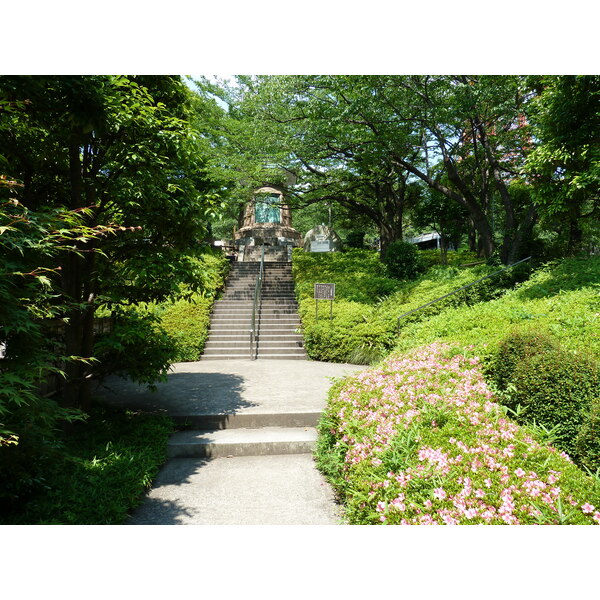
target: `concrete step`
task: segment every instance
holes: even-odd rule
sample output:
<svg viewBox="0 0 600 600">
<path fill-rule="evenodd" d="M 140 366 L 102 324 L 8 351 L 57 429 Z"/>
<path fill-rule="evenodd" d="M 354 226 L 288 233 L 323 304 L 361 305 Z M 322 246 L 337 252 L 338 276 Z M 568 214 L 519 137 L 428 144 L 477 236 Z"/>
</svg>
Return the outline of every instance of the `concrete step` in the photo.
<svg viewBox="0 0 600 600">
<path fill-rule="evenodd" d="M 263 299 L 261 303 L 261 308 L 269 308 L 278 307 L 293 308 L 298 309 L 298 303 L 296 299 L 281 298 L 277 300 Z"/>
<path fill-rule="evenodd" d="M 296 329 L 300 329 L 301 324 L 299 322 L 295 323 L 272 323 L 266 324 L 260 327 L 259 335 L 267 333 L 271 334 L 272 333 L 283 332 L 283 330 L 288 330 L 291 332 L 295 332 Z"/>
<path fill-rule="evenodd" d="M 243 428 L 206 431 L 180 431 L 171 436 L 167 448 L 168 458 L 213 458 L 233 456 L 252 456 L 312 453 L 315 447 L 317 436 L 316 429 L 311 427 L 263 427 L 257 429 Z"/>
<path fill-rule="evenodd" d="M 307 360 L 307 355 L 305 354 L 282 352 L 278 354 L 266 354 L 259 352 L 257 359 L 272 360 Z"/>
<path fill-rule="evenodd" d="M 255 429 L 265 427 L 289 427 L 293 428 L 316 427 L 321 415 L 321 412 L 305 412 L 259 413 L 218 414 L 194 415 L 182 415 L 172 416 L 179 430 L 195 430 L 210 431 L 228 429 Z"/>
<path fill-rule="evenodd" d="M 249 336 L 249 332 L 235 332 L 230 334 L 224 333 L 217 333 L 208 336 L 205 347 L 212 347 L 207 344 L 213 344 L 219 342 L 235 342 L 239 344 L 249 344 L 250 337 Z"/>
<path fill-rule="evenodd" d="M 212 317 L 231 316 L 246 316 L 250 317 L 253 311 L 246 308 L 238 309 L 234 307 L 219 307 L 212 312 Z M 288 315 L 297 315 L 297 309 L 290 307 L 282 307 L 284 308 L 274 307 L 269 308 L 264 307 L 256 314 L 270 316 L 272 317 L 279 315 L 283 316 Z"/>
<path fill-rule="evenodd" d="M 215 302 L 215 307 L 227 307 L 248 308 L 252 309 L 253 304 L 253 300 L 234 300 L 222 298 Z M 277 300 L 267 300 L 263 299 L 261 305 L 265 307 L 282 306 L 291 307 L 289 306 L 298 307 L 297 299 L 285 299 Z"/>
<path fill-rule="evenodd" d="M 218 349 L 238 349 L 244 347 L 249 347 L 249 334 L 245 340 L 207 340 L 205 346 L 205 350 Z M 272 348 L 283 349 L 291 349 L 302 348 L 302 340 L 265 340 L 261 338 L 258 343 L 260 350 Z"/>
<path fill-rule="evenodd" d="M 218 333 L 210 334 L 206 343 L 222 341 L 225 342 L 239 342 L 244 343 L 249 342 L 249 331 L 244 332 Z M 303 342 L 303 335 L 295 333 L 282 333 L 276 334 L 264 333 L 264 330 L 259 336 L 259 341 L 262 342 L 272 341 L 291 342 Z M 275 330 L 280 332 L 283 330 Z"/>
<path fill-rule="evenodd" d="M 303 349 L 303 339 L 291 340 L 286 339 L 282 340 L 266 340 L 261 337 L 258 341 L 258 345 L 259 351 L 265 350 L 273 348 L 284 349 L 286 348 L 291 350 L 294 349 Z"/>
<path fill-rule="evenodd" d="M 299 346 L 284 344 L 264 345 L 259 343 L 258 348 L 258 355 L 266 357 L 273 354 L 286 354 L 295 355 L 299 354 L 306 355 L 304 348 Z"/>
<path fill-rule="evenodd" d="M 220 354 L 213 353 L 210 351 L 202 355 L 200 360 L 250 360 L 250 354 L 249 349 L 247 351 L 234 353 L 224 352 Z M 263 354 L 259 353 L 257 359 L 272 360 L 307 360 L 307 355 L 305 354 L 286 352 L 281 352 L 277 354 Z"/>
<path fill-rule="evenodd" d="M 241 318 L 243 317 L 238 318 L 230 316 L 218 316 L 213 319 L 210 326 L 210 330 L 217 328 L 238 328 L 251 327 L 251 317 Z M 282 315 L 278 318 L 273 318 L 265 317 L 263 318 L 257 317 L 255 322 L 262 327 L 267 328 L 273 325 L 292 327 L 299 327 L 301 324 L 299 318 L 292 316 Z"/>
<path fill-rule="evenodd" d="M 201 361 L 208 360 L 248 360 L 250 357 L 249 351 L 242 353 L 235 353 L 237 354 L 229 353 L 215 354 L 209 353 L 204 353 L 200 358 Z"/>
<path fill-rule="evenodd" d="M 220 323 L 216 322 L 212 324 L 209 330 L 209 335 L 214 333 L 223 334 L 241 334 L 245 333 L 249 334 L 251 329 L 251 325 L 250 320 L 242 323 Z"/>
<path fill-rule="evenodd" d="M 271 324 L 289 324 L 300 323 L 300 319 L 297 315 L 289 314 L 284 314 L 276 316 L 266 315 L 260 315 L 260 321 L 261 325 L 267 326 Z"/>
</svg>

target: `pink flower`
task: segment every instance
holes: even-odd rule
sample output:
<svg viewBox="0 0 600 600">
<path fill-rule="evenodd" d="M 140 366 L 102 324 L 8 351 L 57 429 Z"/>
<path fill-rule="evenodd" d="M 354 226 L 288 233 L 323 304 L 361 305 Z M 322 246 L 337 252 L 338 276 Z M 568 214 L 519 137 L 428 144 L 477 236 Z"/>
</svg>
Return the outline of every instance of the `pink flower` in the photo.
<svg viewBox="0 0 600 600">
<path fill-rule="evenodd" d="M 514 471 L 515 475 L 517 475 L 517 477 L 521 477 L 525 476 L 526 472 L 521 468 L 520 467 Z"/>
<path fill-rule="evenodd" d="M 442 488 L 438 488 L 434 489 L 433 494 L 434 498 L 441 500 L 445 499 L 447 495 L 444 489 Z"/>
<path fill-rule="evenodd" d="M 459 521 L 449 515 L 442 515 L 443 522 L 447 525 L 458 525 Z"/>
<path fill-rule="evenodd" d="M 588 503 L 585 503 L 585 504 L 581 506 L 582 512 L 585 514 L 590 514 L 594 511 L 595 507 L 592 505 Z"/>
</svg>

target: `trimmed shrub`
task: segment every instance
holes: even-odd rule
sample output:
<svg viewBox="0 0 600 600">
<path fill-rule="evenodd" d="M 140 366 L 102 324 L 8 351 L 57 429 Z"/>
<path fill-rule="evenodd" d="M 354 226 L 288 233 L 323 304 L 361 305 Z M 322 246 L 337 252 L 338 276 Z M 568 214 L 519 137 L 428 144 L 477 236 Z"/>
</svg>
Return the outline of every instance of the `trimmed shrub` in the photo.
<svg viewBox="0 0 600 600">
<path fill-rule="evenodd" d="M 597 473 L 600 469 L 600 396 L 597 396 L 592 404 L 591 409 L 584 420 L 575 441 L 575 459 L 579 465 L 593 473 Z"/>
<path fill-rule="evenodd" d="M 353 230 L 348 233 L 346 240 L 346 246 L 350 248 L 365 249 L 364 237 L 365 239 L 365 231 Z"/>
<path fill-rule="evenodd" d="M 171 304 L 163 305 L 160 320 L 162 327 L 174 341 L 176 348 L 173 362 L 198 361 L 204 349 L 210 323 L 210 312 L 212 308 L 213 300 L 205 297 L 197 297 L 191 301 L 180 300 Z"/>
<path fill-rule="evenodd" d="M 575 440 L 600 385 L 598 363 L 592 359 L 563 350 L 555 339 L 546 333 L 526 330 L 512 332 L 501 342 L 497 351 L 491 358 L 487 370 L 488 375 L 503 393 L 503 403 L 515 412 L 517 420 L 522 423 L 535 423 L 549 429 L 554 429 L 555 445 L 571 455 L 575 455 Z"/>
<path fill-rule="evenodd" d="M 416 278 L 423 269 L 419 256 L 419 252 L 417 246 L 403 241 L 398 240 L 389 245 L 382 259 L 386 266 L 388 275 L 393 278 L 403 280 L 411 280 Z"/>
<path fill-rule="evenodd" d="M 372 306 L 341 300 L 335 302 L 333 308 L 333 321 L 329 321 L 329 306 L 322 302 L 319 311 L 319 320 L 315 322 L 315 302 L 304 299 L 300 304 L 300 313 L 304 328 L 305 346 L 310 359 L 328 362 L 346 362 L 354 364 L 372 364 L 387 354 L 395 338 L 395 331 L 392 324 L 374 317 L 375 310 Z"/>
</svg>

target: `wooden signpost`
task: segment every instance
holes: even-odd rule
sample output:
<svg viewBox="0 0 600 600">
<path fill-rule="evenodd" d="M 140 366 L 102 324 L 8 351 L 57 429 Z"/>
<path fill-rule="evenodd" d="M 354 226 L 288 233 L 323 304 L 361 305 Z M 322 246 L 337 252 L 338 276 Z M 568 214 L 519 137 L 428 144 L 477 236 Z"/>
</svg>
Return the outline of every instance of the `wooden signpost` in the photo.
<svg viewBox="0 0 600 600">
<path fill-rule="evenodd" d="M 319 300 L 330 300 L 330 320 L 332 320 L 332 311 L 333 301 L 335 297 L 335 283 L 314 283 L 314 294 L 316 309 L 316 313 L 315 317 L 318 321 L 318 304 Z"/>
</svg>

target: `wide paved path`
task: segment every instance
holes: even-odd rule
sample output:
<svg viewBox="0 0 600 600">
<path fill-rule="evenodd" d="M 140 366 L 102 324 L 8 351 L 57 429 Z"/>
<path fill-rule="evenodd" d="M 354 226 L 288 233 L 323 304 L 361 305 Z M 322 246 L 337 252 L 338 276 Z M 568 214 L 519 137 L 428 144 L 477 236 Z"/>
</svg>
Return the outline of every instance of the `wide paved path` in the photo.
<svg viewBox="0 0 600 600">
<path fill-rule="evenodd" d="M 269 524 L 341 524 L 341 513 L 334 501 L 332 491 L 314 465 L 312 455 L 304 453 L 208 458 L 172 458 L 164 465 L 141 506 L 132 515 L 130 524 Z M 323 410 L 332 380 L 362 370 L 364 366 L 292 360 L 243 360 L 204 361 L 176 364 L 166 383 L 159 384 L 157 392 L 153 393 L 144 388 L 117 378 L 112 378 L 97 393 L 109 403 L 127 408 L 163 411 L 177 418 L 224 418 L 220 427 L 259 427 L 262 418 L 277 419 L 285 426 L 286 415 L 312 415 Z"/>
</svg>

